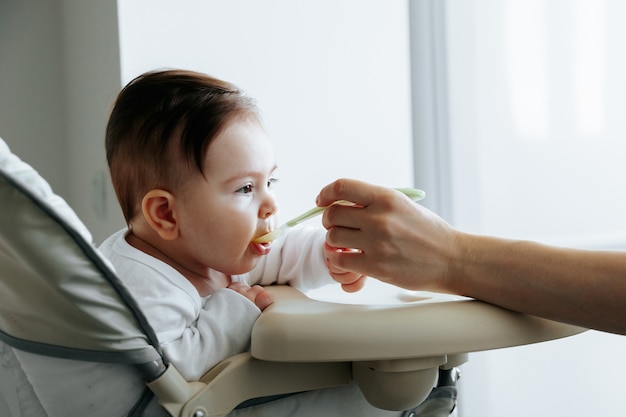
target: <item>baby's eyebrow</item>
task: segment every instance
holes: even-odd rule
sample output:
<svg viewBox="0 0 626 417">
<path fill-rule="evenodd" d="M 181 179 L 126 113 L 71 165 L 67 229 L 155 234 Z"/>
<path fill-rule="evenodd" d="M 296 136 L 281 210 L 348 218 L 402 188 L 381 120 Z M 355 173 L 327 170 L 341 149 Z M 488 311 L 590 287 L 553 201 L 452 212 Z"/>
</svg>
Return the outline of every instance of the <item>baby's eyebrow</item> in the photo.
<svg viewBox="0 0 626 417">
<path fill-rule="evenodd" d="M 267 174 L 257 171 L 248 170 L 243 170 L 241 171 L 236 173 L 230 176 L 227 180 L 228 181 L 235 181 L 244 178 L 250 178 L 263 177 Z M 278 169 L 278 165 L 274 164 L 272 168 L 269 171 L 270 176 L 272 174 Z"/>
</svg>

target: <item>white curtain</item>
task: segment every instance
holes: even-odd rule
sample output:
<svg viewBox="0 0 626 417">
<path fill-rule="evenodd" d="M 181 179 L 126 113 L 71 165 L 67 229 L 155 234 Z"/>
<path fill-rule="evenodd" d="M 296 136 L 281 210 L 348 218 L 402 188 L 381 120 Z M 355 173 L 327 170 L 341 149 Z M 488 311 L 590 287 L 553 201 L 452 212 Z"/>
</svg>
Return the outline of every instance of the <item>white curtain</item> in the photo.
<svg viewBox="0 0 626 417">
<path fill-rule="evenodd" d="M 430 14 L 432 45 L 441 45 L 438 51 L 422 58 L 439 74 L 434 83 L 437 96 L 430 100 L 441 105 L 437 116 L 442 168 L 433 170 L 442 178 L 440 211 L 456 226 L 468 231 L 584 248 L 626 249 L 626 163 L 626 109 L 623 104 L 626 93 L 625 2 L 618 0 L 450 0 L 443 2 L 416 1 Z M 589 331 L 573 338 L 524 347 L 472 354 L 461 379 L 460 417 L 507 417 L 585 415 L 622 417 L 623 380 L 626 365 L 618 359 L 626 349 L 624 337 Z M 413 67 L 413 77 L 419 80 L 420 67 Z"/>
</svg>

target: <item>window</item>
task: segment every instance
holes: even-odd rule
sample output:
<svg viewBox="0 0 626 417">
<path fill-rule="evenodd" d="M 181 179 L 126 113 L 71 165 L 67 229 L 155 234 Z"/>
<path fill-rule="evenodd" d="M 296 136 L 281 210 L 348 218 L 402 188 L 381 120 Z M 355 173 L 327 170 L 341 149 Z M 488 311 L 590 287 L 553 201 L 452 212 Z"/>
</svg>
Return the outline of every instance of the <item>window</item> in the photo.
<svg viewBox="0 0 626 417">
<path fill-rule="evenodd" d="M 562 1 L 540 0 L 427 0 L 410 2 L 416 183 L 437 198 L 426 203 L 456 226 L 467 231 L 586 248 L 626 249 L 626 163 L 626 110 L 621 102 L 626 93 L 626 51 L 624 47 L 626 3 L 619 0 L 580 0 Z M 582 335 L 548 343 L 472 354 L 463 369 L 458 415 L 465 417 L 585 415 L 622 416 L 620 376 L 626 368 L 612 359 L 623 353 L 626 343 L 622 337 L 590 331 Z"/>
<path fill-rule="evenodd" d="M 435 40 L 445 52 L 436 52 L 439 90 L 435 102 L 443 102 L 437 115 L 444 125 L 437 131 L 447 153 L 448 174 L 443 209 L 452 223 L 467 230 L 583 247 L 626 247 L 626 198 L 621 191 L 626 183 L 626 122 L 622 101 L 626 93 L 626 51 L 623 47 L 624 30 L 621 16 L 626 15 L 626 4 L 619 1 L 580 0 L 561 2 L 538 0 L 483 0 L 465 1 L 453 0 L 433 6 Z"/>
</svg>

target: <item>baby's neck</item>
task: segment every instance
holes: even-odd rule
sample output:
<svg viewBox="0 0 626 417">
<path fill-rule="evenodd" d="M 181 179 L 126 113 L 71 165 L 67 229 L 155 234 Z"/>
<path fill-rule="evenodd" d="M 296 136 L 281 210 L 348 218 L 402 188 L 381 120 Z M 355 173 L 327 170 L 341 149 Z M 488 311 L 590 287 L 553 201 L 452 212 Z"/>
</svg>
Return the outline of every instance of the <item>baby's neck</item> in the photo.
<svg viewBox="0 0 626 417">
<path fill-rule="evenodd" d="M 196 289 L 201 297 L 210 295 L 219 289 L 226 288 L 231 284 L 231 280 L 230 276 L 209 268 L 206 269 L 206 273 L 202 274 L 194 271 L 177 262 L 157 247 L 131 232 L 126 235 L 126 240 L 130 245 L 143 252 L 169 265 L 175 269 L 189 281 Z"/>
<path fill-rule="evenodd" d="M 215 270 L 209 269 L 208 273 L 208 277 L 201 276 L 197 274 L 187 275 L 180 271 L 187 279 L 196 289 L 201 297 L 204 297 L 210 295 L 219 289 L 226 288 L 231 284 L 231 277 Z"/>
</svg>

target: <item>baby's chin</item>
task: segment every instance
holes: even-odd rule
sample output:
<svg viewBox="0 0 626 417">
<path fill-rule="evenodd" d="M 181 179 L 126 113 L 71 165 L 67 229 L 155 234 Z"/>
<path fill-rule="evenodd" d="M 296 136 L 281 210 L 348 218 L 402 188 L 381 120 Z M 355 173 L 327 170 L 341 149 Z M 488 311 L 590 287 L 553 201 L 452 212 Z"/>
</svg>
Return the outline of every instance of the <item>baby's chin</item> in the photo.
<svg viewBox="0 0 626 417">
<path fill-rule="evenodd" d="M 226 268 L 223 272 L 229 275 L 240 275 L 248 273 L 254 269 L 258 265 L 262 258 L 261 256 L 250 256 L 249 254 L 240 259 L 240 262 L 234 262 Z"/>
</svg>

